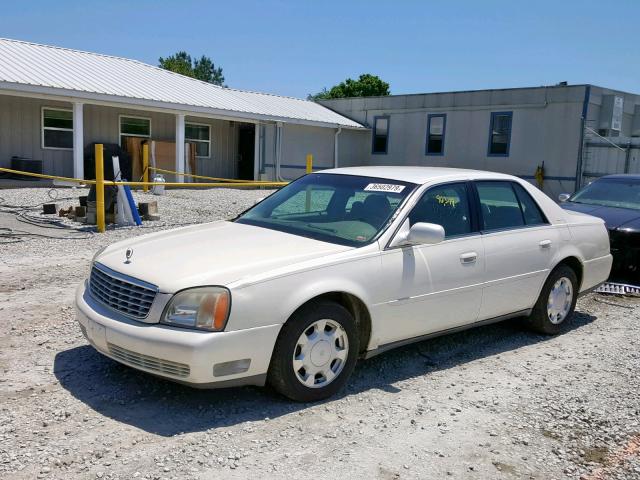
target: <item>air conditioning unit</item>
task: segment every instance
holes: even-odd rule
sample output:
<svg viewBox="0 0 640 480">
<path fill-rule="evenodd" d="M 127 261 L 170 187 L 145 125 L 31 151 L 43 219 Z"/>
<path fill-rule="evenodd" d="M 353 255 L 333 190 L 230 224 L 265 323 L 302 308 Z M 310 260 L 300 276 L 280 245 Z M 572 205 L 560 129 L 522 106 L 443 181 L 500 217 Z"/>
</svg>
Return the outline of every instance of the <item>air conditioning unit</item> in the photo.
<svg viewBox="0 0 640 480">
<path fill-rule="evenodd" d="M 602 102 L 599 121 L 599 129 L 604 130 L 608 130 L 620 133 L 622 127 L 622 123 L 624 104 L 624 99 L 622 96 L 614 95 L 604 95 L 602 98 Z"/>
<path fill-rule="evenodd" d="M 41 174 L 43 173 L 43 164 L 42 160 L 35 160 L 21 157 L 17 156 L 13 156 L 11 159 L 11 169 L 26 172 Z M 21 180 L 38 180 L 37 177 L 28 176 L 24 175 L 14 174 L 13 178 Z"/>
</svg>

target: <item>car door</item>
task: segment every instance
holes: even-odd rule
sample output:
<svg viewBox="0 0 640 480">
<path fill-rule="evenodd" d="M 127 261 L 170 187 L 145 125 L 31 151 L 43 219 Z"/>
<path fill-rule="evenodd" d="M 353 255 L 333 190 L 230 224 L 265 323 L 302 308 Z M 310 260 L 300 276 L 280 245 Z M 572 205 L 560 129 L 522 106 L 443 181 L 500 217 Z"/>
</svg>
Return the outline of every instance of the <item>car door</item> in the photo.
<svg viewBox="0 0 640 480">
<path fill-rule="evenodd" d="M 509 314 L 531 308 L 536 300 L 542 285 L 549 273 L 552 261 L 559 244 L 560 236 L 556 228 L 550 224 L 534 200 L 521 185 L 515 182 L 498 180 L 500 181 L 476 181 L 475 186 L 480 207 L 480 220 L 485 255 L 486 269 L 482 305 L 479 316 L 479 320 L 487 319 Z"/>
<path fill-rule="evenodd" d="M 439 244 L 406 246 L 386 248 L 381 252 L 381 266 L 383 290 L 383 301 L 378 305 L 376 314 L 382 319 L 376 343 L 383 344 L 444 330 L 473 322 L 477 319 L 482 297 L 482 285 L 484 269 L 484 256 L 482 240 L 476 224 L 471 195 L 471 186 L 466 182 L 456 182 L 429 187 L 405 219 L 404 229 L 418 222 L 435 223 L 444 226 L 445 240 Z"/>
</svg>

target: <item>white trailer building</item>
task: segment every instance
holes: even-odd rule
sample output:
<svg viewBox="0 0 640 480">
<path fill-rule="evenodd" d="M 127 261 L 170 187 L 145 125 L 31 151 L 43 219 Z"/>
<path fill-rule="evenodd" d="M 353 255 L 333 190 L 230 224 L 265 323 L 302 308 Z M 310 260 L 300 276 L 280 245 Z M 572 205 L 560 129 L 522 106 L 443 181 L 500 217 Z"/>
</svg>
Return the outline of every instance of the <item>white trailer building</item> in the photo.
<svg viewBox="0 0 640 480">
<path fill-rule="evenodd" d="M 471 168 L 509 173 L 535 182 L 536 169 L 544 164 L 544 190 L 550 194 L 573 191 L 580 185 L 602 175 L 612 173 L 640 173 L 640 96 L 591 85 L 557 86 L 473 91 L 322 100 L 321 104 L 370 128 L 368 132 L 354 131 L 342 136 L 340 140 L 351 148 L 349 154 L 339 153 L 342 165 L 423 165 Z"/>
</svg>

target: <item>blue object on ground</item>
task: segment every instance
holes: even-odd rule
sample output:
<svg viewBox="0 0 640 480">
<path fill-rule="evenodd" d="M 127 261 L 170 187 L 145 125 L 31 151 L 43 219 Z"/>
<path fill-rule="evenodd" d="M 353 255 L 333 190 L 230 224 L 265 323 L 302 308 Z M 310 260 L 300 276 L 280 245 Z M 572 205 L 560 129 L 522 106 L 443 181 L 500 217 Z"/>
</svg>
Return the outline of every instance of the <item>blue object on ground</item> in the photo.
<svg viewBox="0 0 640 480">
<path fill-rule="evenodd" d="M 134 221 L 138 226 L 142 224 L 142 221 L 140 217 L 132 195 L 131 189 L 128 185 L 124 185 L 124 189 L 132 214 Z"/>
</svg>

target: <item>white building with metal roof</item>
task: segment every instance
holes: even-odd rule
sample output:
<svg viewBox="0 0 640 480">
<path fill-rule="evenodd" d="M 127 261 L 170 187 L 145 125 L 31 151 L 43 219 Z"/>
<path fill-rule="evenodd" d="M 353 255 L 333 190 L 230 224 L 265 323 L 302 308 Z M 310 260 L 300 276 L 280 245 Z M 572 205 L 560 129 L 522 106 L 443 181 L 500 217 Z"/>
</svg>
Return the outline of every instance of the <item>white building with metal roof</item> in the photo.
<svg viewBox="0 0 640 480">
<path fill-rule="evenodd" d="M 365 129 L 362 125 L 317 103 L 300 99 L 220 87 L 140 62 L 135 60 L 8 39 L 0 39 L 0 166 L 11 166 L 11 157 L 41 161 L 44 173 L 83 178 L 84 147 L 94 142 L 120 144 L 125 136 L 175 143 L 175 163 L 177 172 L 185 171 L 185 142 L 196 146 L 196 173 L 209 176 L 254 179 L 266 175 L 293 178 L 303 172 L 305 154 L 314 154 L 316 167 L 327 168 L 337 164 L 339 135 L 343 129 Z"/>
</svg>

